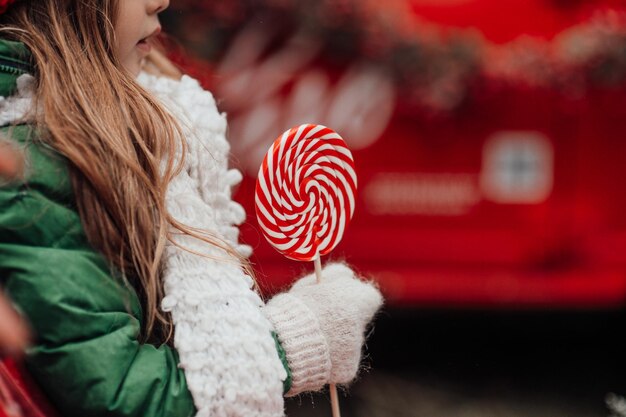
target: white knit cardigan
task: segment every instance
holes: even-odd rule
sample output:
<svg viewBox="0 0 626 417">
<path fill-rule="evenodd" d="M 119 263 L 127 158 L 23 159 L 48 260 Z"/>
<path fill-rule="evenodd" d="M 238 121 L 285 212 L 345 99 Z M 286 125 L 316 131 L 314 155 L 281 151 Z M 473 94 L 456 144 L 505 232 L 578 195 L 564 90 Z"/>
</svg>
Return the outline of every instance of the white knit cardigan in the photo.
<svg viewBox="0 0 626 417">
<path fill-rule="evenodd" d="M 185 235 L 176 234 L 175 243 L 168 243 L 165 256 L 164 283 L 166 296 L 162 302 L 162 310 L 171 312 L 175 326 L 174 343 L 198 412 L 197 417 L 279 417 L 284 415 L 283 384 L 287 374 L 277 352 L 271 325 L 262 312 L 263 302 L 253 288 L 253 280 L 243 272 L 239 263 L 224 251 Z M 179 81 L 142 74 L 137 81 L 158 98 L 180 123 L 188 148 L 184 168 L 168 187 L 166 199 L 169 213 L 183 224 L 209 231 L 245 256 L 249 256 L 251 248 L 238 244 L 238 227 L 245 219 L 245 210 L 231 199 L 231 187 L 242 179 L 240 172 L 228 169 L 229 145 L 225 137 L 226 119 L 217 109 L 214 98 L 193 79 L 185 76 Z M 32 101 L 32 76 L 25 75 L 18 78 L 18 90 L 15 96 L 0 100 L 0 122 L 4 124 L 26 117 Z M 200 256 L 184 249 L 190 249 L 206 256 Z"/>
</svg>

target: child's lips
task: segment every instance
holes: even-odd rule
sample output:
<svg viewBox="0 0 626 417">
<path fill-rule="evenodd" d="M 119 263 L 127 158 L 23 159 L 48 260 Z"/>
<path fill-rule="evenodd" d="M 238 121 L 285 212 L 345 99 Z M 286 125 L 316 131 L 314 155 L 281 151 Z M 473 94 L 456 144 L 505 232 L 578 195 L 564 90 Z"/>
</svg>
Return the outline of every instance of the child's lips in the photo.
<svg viewBox="0 0 626 417">
<path fill-rule="evenodd" d="M 142 39 L 137 43 L 137 47 L 138 49 L 146 54 L 150 53 L 152 46 L 150 42 L 150 40 L 155 38 L 159 35 L 161 31 L 161 27 L 157 26 L 153 32 L 149 35 L 146 37 Z"/>
<path fill-rule="evenodd" d="M 147 54 L 151 52 L 152 46 L 147 40 L 148 39 L 143 39 L 137 43 L 137 48 L 141 51 Z"/>
</svg>

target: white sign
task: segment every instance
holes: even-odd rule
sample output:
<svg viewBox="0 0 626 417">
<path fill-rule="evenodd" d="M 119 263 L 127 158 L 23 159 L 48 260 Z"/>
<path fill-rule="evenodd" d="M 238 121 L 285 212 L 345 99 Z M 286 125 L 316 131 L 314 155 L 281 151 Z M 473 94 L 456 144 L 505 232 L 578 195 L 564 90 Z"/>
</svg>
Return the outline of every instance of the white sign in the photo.
<svg viewBox="0 0 626 417">
<path fill-rule="evenodd" d="M 554 152 L 552 144 L 548 138 L 542 133 L 533 131 L 503 131 L 495 134 L 488 139 L 484 146 L 480 182 L 484 198 L 494 202 L 506 204 L 533 204 L 540 203 L 546 200 L 552 191 L 554 179 Z"/>
</svg>

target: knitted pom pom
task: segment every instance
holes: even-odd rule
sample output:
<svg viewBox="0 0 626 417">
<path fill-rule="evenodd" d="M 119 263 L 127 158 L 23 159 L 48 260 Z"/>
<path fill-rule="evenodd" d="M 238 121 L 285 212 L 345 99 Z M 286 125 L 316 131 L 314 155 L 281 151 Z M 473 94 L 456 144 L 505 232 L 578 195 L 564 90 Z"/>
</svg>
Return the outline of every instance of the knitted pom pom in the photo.
<svg viewBox="0 0 626 417">
<path fill-rule="evenodd" d="M 9 6 L 15 2 L 17 0 L 0 0 L 0 14 L 4 14 L 7 10 Z"/>
</svg>

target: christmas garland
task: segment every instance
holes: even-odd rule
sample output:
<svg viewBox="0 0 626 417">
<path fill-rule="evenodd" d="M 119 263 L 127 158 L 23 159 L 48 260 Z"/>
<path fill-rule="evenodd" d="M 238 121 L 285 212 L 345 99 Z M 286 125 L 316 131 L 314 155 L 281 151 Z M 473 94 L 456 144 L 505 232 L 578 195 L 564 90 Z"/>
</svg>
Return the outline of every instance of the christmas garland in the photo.
<svg viewBox="0 0 626 417">
<path fill-rule="evenodd" d="M 196 2 L 189 0 L 175 2 L 172 24 L 184 42 L 192 45 L 203 58 L 217 61 L 238 29 L 251 22 L 266 23 L 268 28 L 302 32 L 321 43 L 327 60 L 336 64 L 365 61 L 385 69 L 393 76 L 405 101 L 436 111 L 455 109 L 470 93 L 472 86 L 485 82 L 533 88 L 554 88 L 566 94 L 578 95 L 593 86 L 616 87 L 626 85 L 626 13 L 614 11 L 599 12 L 588 21 L 565 30 L 550 41 L 524 36 L 501 46 L 488 42 L 477 31 L 446 28 L 416 19 L 406 7 L 406 2 L 389 2 L 383 6 L 375 0 L 299 0 L 231 1 Z M 185 27 L 194 29 L 186 32 Z"/>
</svg>

